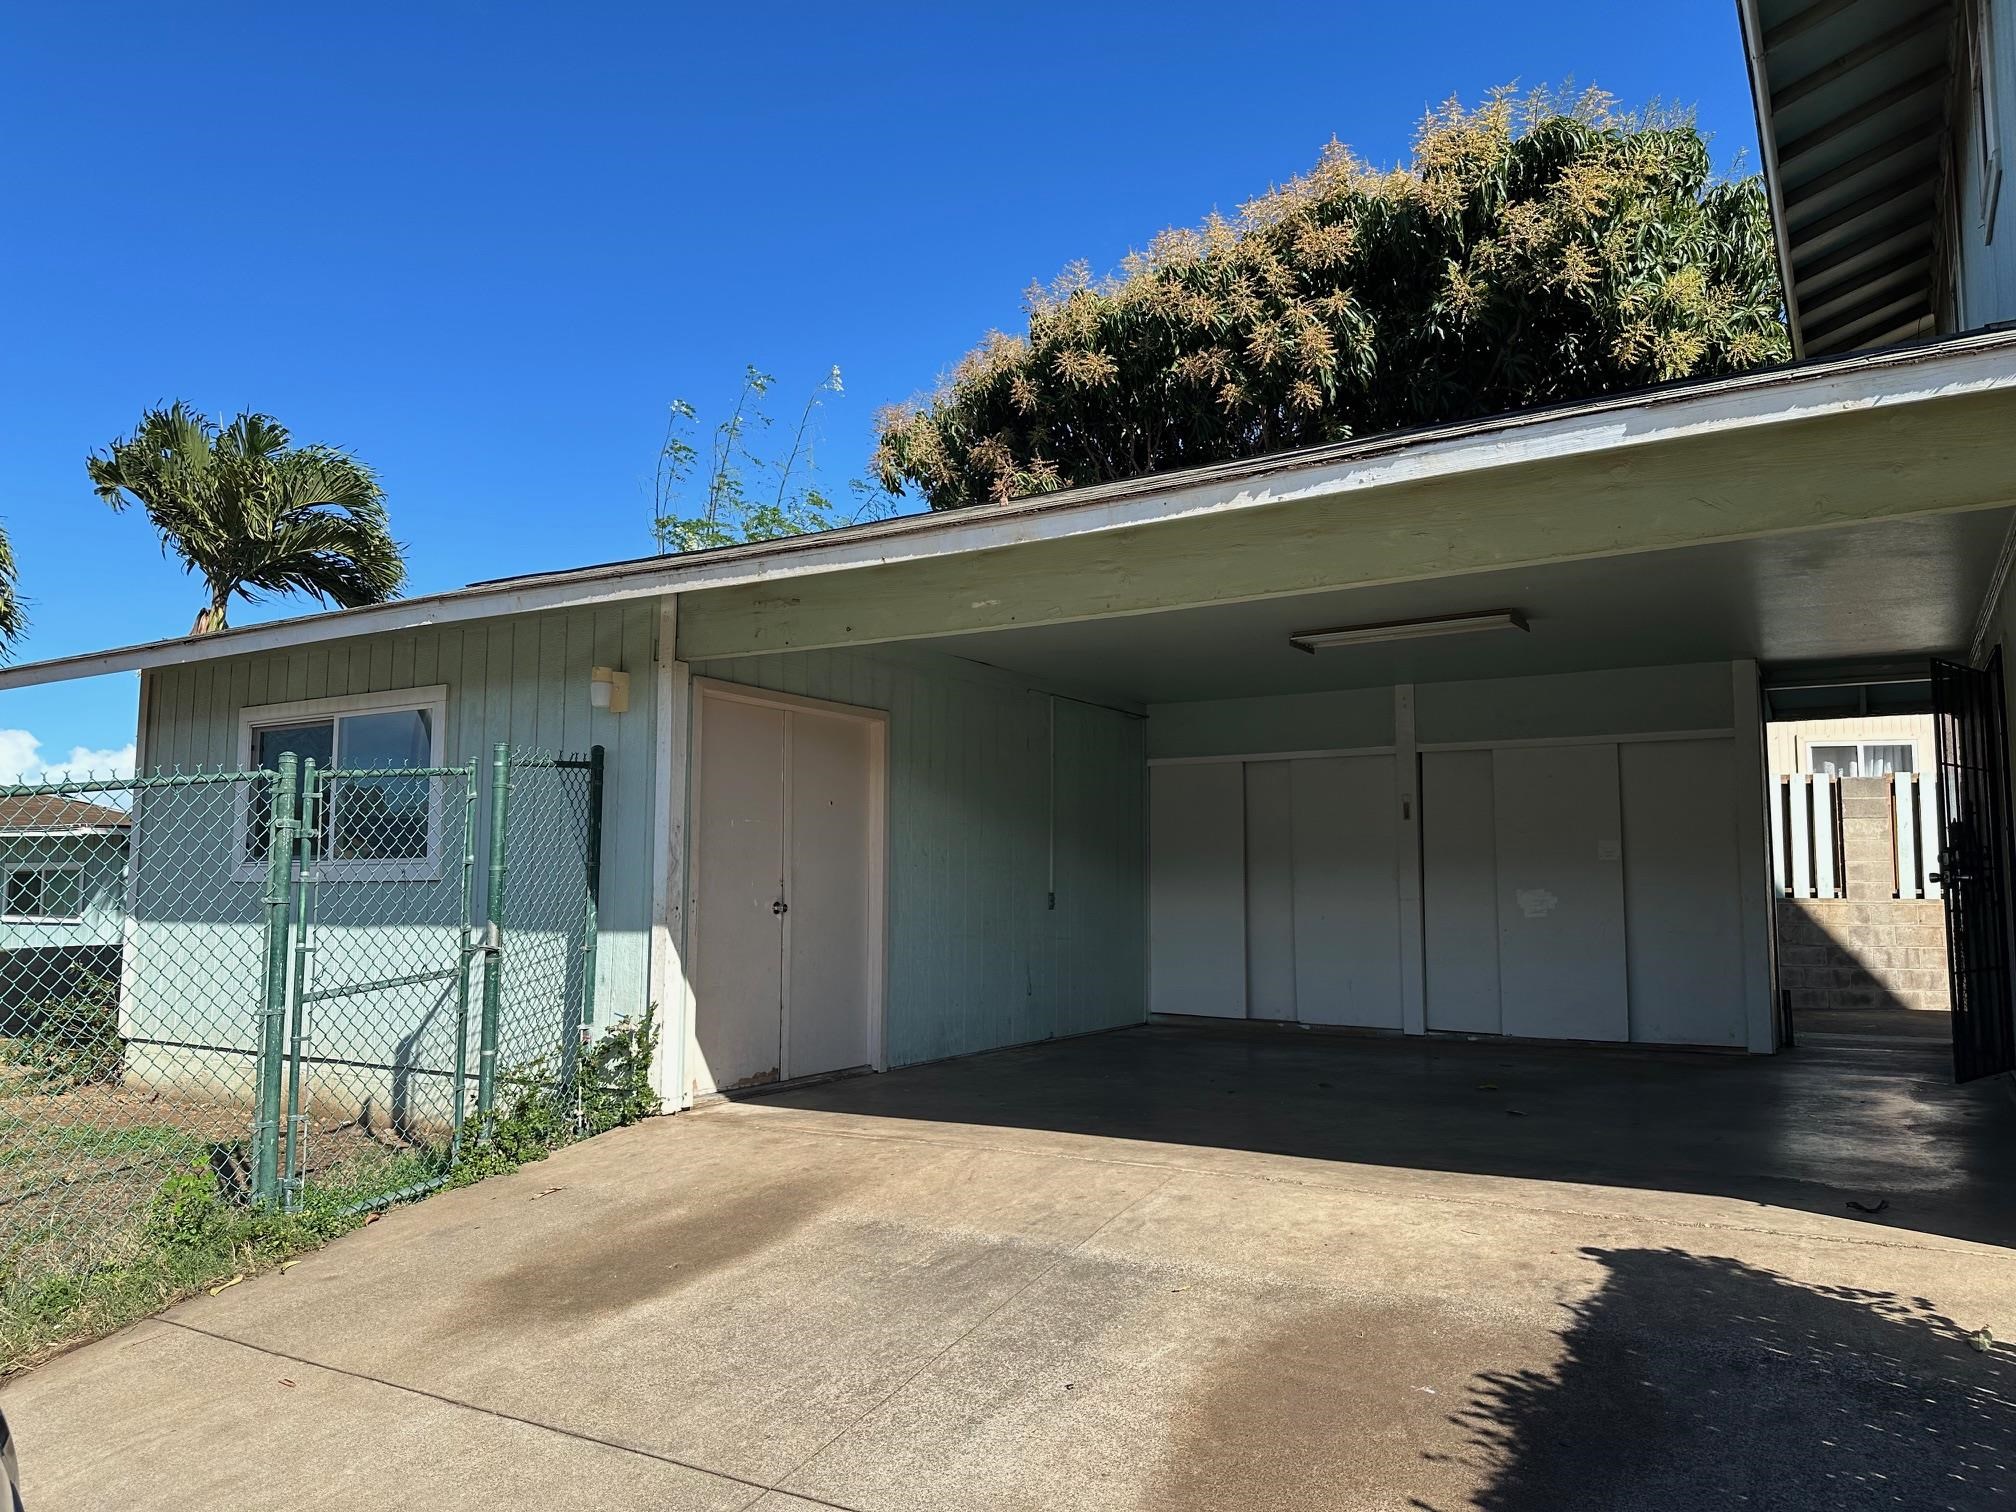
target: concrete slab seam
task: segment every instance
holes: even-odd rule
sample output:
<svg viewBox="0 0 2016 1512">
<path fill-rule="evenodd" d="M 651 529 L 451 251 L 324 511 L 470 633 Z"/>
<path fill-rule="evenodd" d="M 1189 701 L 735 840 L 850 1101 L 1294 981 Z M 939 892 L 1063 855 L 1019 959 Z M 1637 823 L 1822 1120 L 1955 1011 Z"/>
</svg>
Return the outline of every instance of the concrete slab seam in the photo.
<svg viewBox="0 0 2016 1512">
<path fill-rule="evenodd" d="M 801 1493 L 785 1492 L 780 1484 L 771 1484 L 639 1446 L 552 1424 L 422 1388 L 283 1351 L 170 1318 L 160 1318 L 159 1322 L 221 1343 L 347 1378 L 610 1450 L 652 1460 L 753 1490 L 755 1496 L 736 1510 L 743 1512 L 774 1491 L 838 1512 L 869 1512 L 863 1509 Z"/>
</svg>

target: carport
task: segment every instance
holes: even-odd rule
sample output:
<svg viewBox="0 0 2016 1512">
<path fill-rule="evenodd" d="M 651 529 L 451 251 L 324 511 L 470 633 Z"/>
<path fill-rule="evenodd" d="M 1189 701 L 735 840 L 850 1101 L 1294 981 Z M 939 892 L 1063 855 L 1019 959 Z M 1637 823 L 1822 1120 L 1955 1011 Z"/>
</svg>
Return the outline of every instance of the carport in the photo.
<svg viewBox="0 0 2016 1512">
<path fill-rule="evenodd" d="M 686 1095 L 867 1065 L 891 1067 L 1170 1016 L 1256 1020 L 1356 1030 L 1772 1051 L 1784 1041 L 1774 985 L 1761 738 L 1767 684 L 1854 681 L 1949 660 L 1966 683 L 1971 759 L 2007 791 L 1999 693 L 1978 670 L 2001 642 L 2016 457 L 2016 341 L 2004 333 L 1077 492 L 862 537 L 858 561 L 818 567 L 780 553 L 763 579 L 680 595 L 668 704 L 693 711 L 691 784 Z M 859 806 L 859 822 L 795 848 L 791 799 L 781 800 L 776 888 L 711 889 L 741 822 L 720 774 L 748 775 L 750 745 L 723 741 L 728 710 L 767 705 L 801 733 L 855 717 L 877 747 L 822 803 Z M 750 958 L 748 919 L 776 921 L 782 987 L 717 974 L 724 957 Z M 728 1045 L 747 999 L 783 998 L 783 1029 L 746 1065 Z M 836 932 L 793 896 L 801 872 L 837 897 L 872 900 Z M 792 792 L 791 738 L 765 726 L 761 793 Z M 1973 997 L 1985 1033 L 2008 1020 L 2007 977 L 1992 960 Z M 819 1057 L 791 1047 L 836 1013 L 852 1026 Z M 1981 915 L 2006 962 L 2006 907 L 1998 890 Z M 1981 870 L 2006 871 L 2006 848 L 1989 848 Z"/>
</svg>

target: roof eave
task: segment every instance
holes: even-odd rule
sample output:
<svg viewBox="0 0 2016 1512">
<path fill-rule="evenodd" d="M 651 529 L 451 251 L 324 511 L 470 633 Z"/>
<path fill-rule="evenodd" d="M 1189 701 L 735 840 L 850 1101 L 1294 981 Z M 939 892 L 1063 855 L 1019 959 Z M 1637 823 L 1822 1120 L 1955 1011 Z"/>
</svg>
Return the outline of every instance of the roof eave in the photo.
<svg viewBox="0 0 2016 1512">
<path fill-rule="evenodd" d="M 1847 356 L 1507 415 L 1100 485 L 999 505 L 904 517 L 858 527 L 675 557 L 651 558 L 481 584 L 418 598 L 0 668 L 0 690 L 221 658 L 458 622 L 676 594 L 881 565 L 922 557 L 959 555 L 1031 541 L 1130 528 L 1196 515 L 1226 513 L 1434 477 L 1478 473 L 1539 458 L 1620 450 L 1679 433 L 1769 424 L 1822 413 L 1919 401 L 1956 391 L 2016 388 L 2016 331 L 2000 331 Z"/>
</svg>

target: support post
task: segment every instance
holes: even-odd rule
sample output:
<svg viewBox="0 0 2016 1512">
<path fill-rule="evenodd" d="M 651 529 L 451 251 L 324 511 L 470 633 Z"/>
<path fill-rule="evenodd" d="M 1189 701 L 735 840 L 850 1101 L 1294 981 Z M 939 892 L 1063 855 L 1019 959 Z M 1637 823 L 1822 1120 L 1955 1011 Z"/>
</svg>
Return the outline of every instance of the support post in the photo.
<svg viewBox="0 0 2016 1512">
<path fill-rule="evenodd" d="M 277 1205 L 280 1122 L 286 1030 L 286 1010 L 292 876 L 296 832 L 295 807 L 298 791 L 298 762 L 293 752 L 280 756 L 268 819 L 265 906 L 265 964 L 257 1066 L 258 1083 L 254 1136 L 252 1195 L 255 1205 L 268 1209 Z"/>
<path fill-rule="evenodd" d="M 470 975 L 474 957 L 480 950 L 474 938 L 474 877 L 476 862 L 477 774 L 480 768 L 472 761 L 464 773 L 460 920 L 456 1004 L 455 1067 L 449 1166 L 459 1163 L 462 1130 L 465 1119 L 468 1074 L 467 1035 L 470 1018 Z"/>
<path fill-rule="evenodd" d="M 1403 683 L 1394 688 L 1394 800 L 1399 834 L 1400 960 L 1402 1027 L 1406 1035 L 1426 1034 L 1426 946 L 1420 779 L 1421 770 L 1416 721 L 1416 687 Z"/>
<path fill-rule="evenodd" d="M 508 744 L 500 742 L 494 748 L 491 769 L 491 805 L 489 841 L 489 871 L 486 911 L 485 965 L 481 1013 L 478 1084 L 478 1113 L 479 1137 L 487 1137 L 494 1104 L 501 1008 L 503 935 L 506 921 L 507 832 L 511 764 Z"/>
<path fill-rule="evenodd" d="M 301 818 L 297 840 L 300 862 L 300 880 L 293 890 L 292 993 L 292 1026 L 288 1058 L 288 1086 L 285 1110 L 285 1147 L 281 1191 L 284 1206 L 291 1212 L 298 1204 L 303 1177 L 301 1167 L 305 1156 L 300 1131 L 306 1116 L 302 1103 L 302 1069 L 306 1045 L 310 1039 L 309 1008 L 305 997 L 309 984 L 309 958 L 312 952 L 310 890 L 314 882 L 324 775 L 312 757 L 301 764 Z"/>
<path fill-rule="evenodd" d="M 578 1031 L 579 1042 L 585 1051 L 594 1024 L 599 923 L 599 897 L 602 862 L 602 823 L 605 776 L 605 748 L 598 744 L 590 750 L 584 854 L 585 876 L 585 914 L 582 953 L 583 983 Z"/>
</svg>

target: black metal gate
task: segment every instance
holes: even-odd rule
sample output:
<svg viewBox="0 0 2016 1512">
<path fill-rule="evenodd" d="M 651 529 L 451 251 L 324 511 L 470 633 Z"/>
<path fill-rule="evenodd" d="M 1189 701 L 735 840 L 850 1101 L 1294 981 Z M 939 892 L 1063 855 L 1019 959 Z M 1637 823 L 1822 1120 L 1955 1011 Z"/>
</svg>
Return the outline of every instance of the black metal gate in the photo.
<svg viewBox="0 0 2016 1512">
<path fill-rule="evenodd" d="M 2016 1068 L 2016 1017 L 2012 1017 L 2010 962 L 2010 844 L 2008 798 L 2008 769 L 2001 654 L 1999 647 L 1984 670 L 1936 660 L 1932 664 L 1938 771 L 1941 883 L 1948 929 L 1956 1081 L 1965 1082 Z"/>
</svg>

